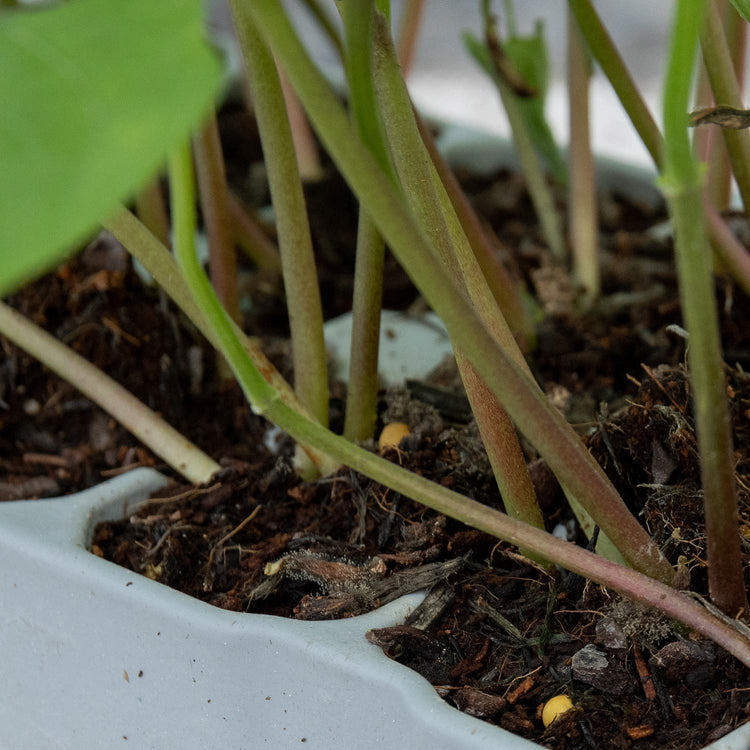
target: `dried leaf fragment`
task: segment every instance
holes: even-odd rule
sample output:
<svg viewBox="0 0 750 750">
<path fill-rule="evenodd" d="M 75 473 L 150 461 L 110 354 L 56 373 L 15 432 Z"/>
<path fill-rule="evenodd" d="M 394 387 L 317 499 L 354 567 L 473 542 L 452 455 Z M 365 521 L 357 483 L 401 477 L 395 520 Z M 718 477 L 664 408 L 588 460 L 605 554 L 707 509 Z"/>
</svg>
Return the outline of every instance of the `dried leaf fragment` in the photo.
<svg viewBox="0 0 750 750">
<path fill-rule="evenodd" d="M 690 113 L 689 126 L 693 127 L 710 124 L 718 125 L 723 128 L 732 129 L 745 129 L 750 127 L 750 110 L 745 110 L 719 105 L 697 110 Z"/>
</svg>

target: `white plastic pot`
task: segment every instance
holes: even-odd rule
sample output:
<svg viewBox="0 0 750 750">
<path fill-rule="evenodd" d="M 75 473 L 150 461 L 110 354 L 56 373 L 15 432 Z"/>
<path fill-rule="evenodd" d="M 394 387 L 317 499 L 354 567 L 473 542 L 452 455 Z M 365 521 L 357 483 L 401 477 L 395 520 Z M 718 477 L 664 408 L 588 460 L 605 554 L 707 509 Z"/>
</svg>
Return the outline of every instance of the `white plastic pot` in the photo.
<svg viewBox="0 0 750 750">
<path fill-rule="evenodd" d="M 110 750 L 115 747 L 162 750 L 288 748 L 317 748 L 321 750 L 489 750 L 530 750 L 539 746 L 460 712 L 441 700 L 423 677 L 387 658 L 363 636 L 368 629 L 401 623 L 421 597 L 413 594 L 366 615 L 334 622 L 307 622 L 220 610 L 93 555 L 86 548 L 95 523 L 127 515 L 134 505 L 167 483 L 164 477 L 151 469 L 138 469 L 80 494 L 48 500 L 0 503 L 0 746 L 6 750 Z M 714 750 L 746 750 L 750 741 L 750 726 L 745 726 L 709 746 Z"/>
<path fill-rule="evenodd" d="M 447 750 L 491 748 L 532 749 L 535 745 L 459 712 L 442 701 L 422 677 L 386 657 L 363 637 L 367 629 L 398 624 L 420 600 L 419 594 L 405 597 L 373 613 L 335 622 L 307 622 L 220 610 L 95 556 L 85 549 L 94 526 L 100 520 L 120 517 L 167 481 L 154 470 L 140 469 L 73 496 L 47 500 L 0 503 L 0 747 L 10 750 L 90 750 L 120 747 L 190 750 L 194 749 L 318 748 L 322 750 L 363 750 L 374 748 Z"/>
</svg>

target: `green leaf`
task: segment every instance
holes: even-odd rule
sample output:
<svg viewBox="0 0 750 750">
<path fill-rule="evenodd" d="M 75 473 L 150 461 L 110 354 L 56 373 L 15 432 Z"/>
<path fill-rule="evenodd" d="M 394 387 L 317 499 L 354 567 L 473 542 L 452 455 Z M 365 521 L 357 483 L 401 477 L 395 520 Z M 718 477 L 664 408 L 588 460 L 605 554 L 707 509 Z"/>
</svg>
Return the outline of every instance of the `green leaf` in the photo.
<svg viewBox="0 0 750 750">
<path fill-rule="evenodd" d="M 140 187 L 164 161 L 168 152 L 196 126 L 220 86 L 221 62 L 204 38 L 201 6 L 199 0 L 76 0 L 42 10 L 4 11 L 0 24 L 0 297 L 55 265 L 123 199 Z"/>
<path fill-rule="evenodd" d="M 567 170 L 546 120 L 544 109 L 548 77 L 548 68 L 546 47 L 541 24 L 538 24 L 535 35 L 526 37 L 514 36 L 503 42 L 503 51 L 520 77 L 537 95 L 529 97 L 516 97 L 535 150 L 544 161 L 553 177 L 560 185 L 567 184 Z M 485 43 L 468 31 L 463 31 L 462 38 L 466 49 L 485 73 L 494 79 L 495 75 L 490 53 Z"/>
<path fill-rule="evenodd" d="M 545 99 L 548 83 L 548 58 L 542 23 L 538 22 L 533 36 L 512 36 L 505 41 L 504 50 L 520 74 L 537 93 L 535 97 L 519 100 L 520 105 L 535 148 L 546 163 L 554 179 L 560 184 L 567 184 L 567 171 L 565 163 L 560 154 L 545 116 Z"/>
<path fill-rule="evenodd" d="M 745 21 L 750 21 L 750 0 L 730 0 L 732 4 L 737 11 L 740 15 Z"/>
</svg>

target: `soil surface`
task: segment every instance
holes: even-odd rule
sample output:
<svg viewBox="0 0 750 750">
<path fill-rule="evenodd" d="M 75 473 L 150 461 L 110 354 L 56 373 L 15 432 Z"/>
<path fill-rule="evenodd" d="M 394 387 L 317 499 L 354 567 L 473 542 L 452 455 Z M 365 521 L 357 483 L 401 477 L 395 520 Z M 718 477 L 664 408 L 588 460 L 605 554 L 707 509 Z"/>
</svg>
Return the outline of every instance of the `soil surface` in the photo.
<svg viewBox="0 0 750 750">
<path fill-rule="evenodd" d="M 208 487 L 188 486 L 101 410 L 5 340 L 0 361 L 0 499 L 48 497 L 71 493 L 138 466 L 157 466 L 175 482 L 124 520 L 98 525 L 91 551 L 221 608 L 311 619 L 354 616 L 416 590 L 428 590 L 427 598 L 404 625 L 370 632 L 368 637 L 391 657 L 422 673 L 451 705 L 552 748 L 700 748 L 750 719 L 750 672 L 721 650 L 659 616 L 564 571 L 542 568 L 497 540 L 430 511 L 346 468 L 318 482 L 302 482 L 292 467 L 293 445 L 251 412 L 234 382 L 221 381 L 214 353 L 174 306 L 136 275 L 125 252 L 110 236 L 102 233 L 78 257 L 15 295 L 11 304 L 98 365 L 224 465 Z M 606 196 L 601 200 L 604 297 L 595 309 L 580 314 L 572 279 L 546 256 L 521 180 L 505 173 L 492 180 L 463 179 L 476 207 L 498 235 L 505 263 L 540 303 L 538 345 L 528 358 L 541 385 L 582 436 L 630 506 L 697 594 L 707 596 L 700 480 L 670 237 L 653 230 L 664 215 L 631 201 Z M 406 421 L 412 433 L 384 457 L 493 507 L 503 507 L 453 363 L 447 363 L 427 381 L 381 392 L 379 424 Z M 750 330 L 750 301 L 721 277 L 716 284 L 727 368 L 745 561 L 750 557 Z M 327 318 L 342 313 L 350 304 L 357 205 L 333 174 L 307 191 Z M 270 358 L 291 379 L 281 285 L 244 263 L 239 282 L 253 299 L 246 307 L 245 331 L 263 338 Z M 260 153 L 245 136 L 252 123 L 240 109 L 228 109 L 221 122 L 231 181 L 247 205 L 260 208 L 267 198 Z M 549 529 L 584 544 L 553 476 L 531 447 L 523 443 Z M 419 304 L 419 295 L 392 259 L 388 261 L 386 307 L 406 309 Z M 568 694 L 575 707 L 545 729 L 540 713 L 548 698 Z M 332 383 L 331 424 L 341 428 L 345 387 Z"/>
</svg>

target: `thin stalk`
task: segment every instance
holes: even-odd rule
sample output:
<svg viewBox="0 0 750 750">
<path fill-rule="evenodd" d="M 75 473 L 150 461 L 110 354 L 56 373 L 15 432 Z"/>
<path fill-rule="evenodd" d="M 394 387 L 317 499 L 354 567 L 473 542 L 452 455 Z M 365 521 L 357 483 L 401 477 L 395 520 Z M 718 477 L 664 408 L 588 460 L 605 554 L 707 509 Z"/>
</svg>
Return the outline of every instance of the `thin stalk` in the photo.
<svg viewBox="0 0 750 750">
<path fill-rule="evenodd" d="M 413 113 L 411 104 L 384 18 L 380 16 L 376 21 L 373 71 L 375 87 L 394 162 L 407 205 L 434 249 L 442 265 L 459 284 L 467 299 L 472 301 L 489 330 L 495 331 L 504 344 L 514 350 L 516 362 L 525 368 L 524 360 L 488 288 L 455 214 L 449 216 L 453 210 L 422 141 Z M 543 529 L 543 520 L 515 430 L 506 412 L 479 375 L 463 351 L 459 341 L 453 341 L 454 350 L 460 373 L 508 514 Z"/>
<path fill-rule="evenodd" d="M 249 26 L 236 21 L 247 72 L 254 98 L 255 113 L 267 166 L 270 191 L 275 212 L 290 325 L 296 390 L 302 401 L 321 424 L 328 425 L 328 385 L 322 311 L 315 262 L 301 183 L 294 154 L 291 131 L 275 63 L 264 42 Z M 234 19 L 241 18 L 243 1 L 229 0 Z"/>
<path fill-rule="evenodd" d="M 235 241 L 251 261 L 259 268 L 281 273 L 281 262 L 277 246 L 268 237 L 253 217 L 245 208 L 233 192 L 229 191 L 227 197 L 229 216 Z"/>
<path fill-rule="evenodd" d="M 252 374 L 253 364 L 236 344 L 230 320 L 216 298 L 200 265 L 195 258 L 191 233 L 182 231 L 176 244 L 176 252 L 188 284 L 207 320 L 211 321 L 216 339 L 222 342 L 222 350 L 256 410 L 261 412 L 300 442 L 312 444 L 370 478 L 435 510 L 522 548 L 532 549 L 568 569 L 669 615 L 711 639 L 750 667 L 750 642 L 735 629 L 709 613 L 684 594 L 634 571 L 600 557 L 423 478 L 364 450 L 294 411 L 263 388 L 257 389 L 259 379 Z M 189 151 L 185 149 L 172 160 L 175 183 L 181 185 L 181 192 L 189 192 L 190 170 L 180 165 L 179 161 L 189 161 Z M 189 213 L 190 200 L 182 199 L 178 205 L 177 225 L 190 225 L 190 218 L 181 216 L 183 209 Z"/>
<path fill-rule="evenodd" d="M 699 65 L 698 78 L 694 100 L 695 110 L 699 110 L 715 104 L 708 77 L 705 67 L 702 63 Z M 709 162 L 709 156 L 714 140 L 711 136 L 715 131 L 715 129 L 709 128 L 696 128 L 693 138 L 693 149 L 698 159 L 705 162 Z M 723 149 L 723 139 L 719 138 L 720 141 Z"/>
<path fill-rule="evenodd" d="M 358 222 L 352 310 L 352 327 L 350 349 L 350 363 L 345 412 L 344 435 L 348 440 L 363 441 L 373 437 L 377 418 L 378 368 L 380 325 L 380 315 L 382 300 L 385 248 L 384 239 L 365 209 L 360 207 Z"/>
<path fill-rule="evenodd" d="M 750 253 L 744 245 L 738 240 L 722 217 L 706 198 L 704 202 L 704 210 L 707 221 L 707 228 L 712 248 L 724 266 L 743 291 L 750 296 Z"/>
<path fill-rule="evenodd" d="M 521 349 L 525 351 L 533 347 L 535 340 L 535 329 L 533 321 L 524 306 L 519 290 L 519 284 L 513 280 L 500 259 L 497 249 L 490 240 L 491 227 L 484 227 L 450 167 L 440 153 L 428 128 L 415 111 L 420 134 L 435 169 L 452 204 L 454 210 L 494 299 L 511 329 Z"/>
<path fill-rule="evenodd" d="M 135 205 L 137 214 L 146 227 L 166 246 L 170 247 L 170 227 L 166 207 L 160 186 L 158 177 L 150 181 L 135 197 Z"/>
<path fill-rule="evenodd" d="M 717 104 L 739 108 L 743 108 L 742 97 L 729 49 L 719 10 L 715 1 L 711 0 L 708 4 L 700 36 L 704 62 Z M 746 213 L 750 213 L 750 131 L 741 130 L 721 129 L 729 156 L 735 180 L 739 190 Z"/>
<path fill-rule="evenodd" d="M 693 156 L 685 120 L 698 37 L 706 8 L 704 0 L 692 0 L 692 3 L 676 3 L 671 50 L 664 93 L 665 164 L 661 180 L 675 228 L 675 247 L 681 299 L 685 324 L 690 336 L 689 363 L 702 476 L 706 525 L 709 591 L 715 605 L 732 616 L 747 608 L 740 545 L 733 451 L 710 257 L 708 253 L 702 206 L 703 172 Z"/>
<path fill-rule="evenodd" d="M 311 14 L 316 20 L 320 28 L 338 54 L 339 58 L 343 61 L 345 57 L 344 50 L 344 44 L 332 19 L 319 0 L 303 0 L 303 2 Z"/>
<path fill-rule="evenodd" d="M 328 152 L 349 184 L 369 211 L 389 245 L 427 300 L 444 322 L 453 340 L 459 341 L 480 375 L 508 412 L 519 429 L 535 446 L 557 476 L 590 512 L 599 526 L 612 540 L 630 565 L 663 581 L 672 582 L 673 570 L 651 539 L 629 512 L 609 480 L 560 413 L 551 407 L 532 380 L 494 340 L 481 324 L 457 287 L 435 263 L 431 248 L 402 204 L 402 198 L 354 131 L 338 101 L 300 43 L 280 6 L 272 0 L 257 0 L 240 6 L 236 21 L 242 26 L 256 23 L 284 63 L 286 71 Z"/>
<path fill-rule="evenodd" d="M 561 261 L 567 254 L 561 218 L 555 204 L 554 196 L 546 177 L 532 140 L 528 132 L 516 95 L 505 83 L 499 69 L 497 52 L 499 44 L 495 28 L 495 21 L 490 12 L 489 0 L 483 0 L 484 17 L 486 41 L 490 54 L 490 59 L 495 71 L 493 78 L 507 116 L 516 150 L 521 164 L 521 168 L 527 184 L 527 188 L 544 238 L 552 254 Z"/>
<path fill-rule="evenodd" d="M 662 167 L 663 138 L 654 119 L 602 23 L 589 0 L 569 0 L 570 7 L 575 14 L 590 50 L 604 71 L 643 142 L 658 168 Z M 728 241 L 715 246 L 721 256 L 723 243 L 723 253 L 732 261 L 727 264 L 727 269 L 741 287 L 746 288 L 747 276 L 741 254 L 736 244 Z M 713 232 L 712 241 L 732 234 L 718 215 L 709 218 L 709 225 L 724 225 L 724 229 L 721 233 Z"/>
<path fill-rule="evenodd" d="M 580 30 L 584 37 L 591 53 L 606 75 L 632 123 L 657 166 L 661 166 L 661 157 L 663 146 L 663 139 L 656 123 L 613 42 L 590 0 L 569 0 L 569 7 L 575 16 Z"/>
<path fill-rule="evenodd" d="M 591 60 L 576 20 L 569 8 L 568 13 L 568 76 L 570 141 L 569 150 L 569 161 L 568 220 L 570 244 L 572 251 L 574 272 L 585 293 L 585 304 L 589 305 L 599 297 L 601 285 L 598 245 L 598 222 L 594 163 L 590 134 L 590 109 L 589 88 L 591 72 Z"/>
<path fill-rule="evenodd" d="M 194 145 L 195 161 L 201 205 L 209 249 L 209 260 L 210 276 L 218 297 L 222 301 L 230 316 L 238 324 L 241 320 L 237 279 L 237 266 L 233 235 L 230 224 L 225 167 L 216 115 L 213 110 L 206 120 L 202 128 L 194 137 Z"/>
<path fill-rule="evenodd" d="M 300 178 L 305 182 L 315 182 L 321 180 L 324 175 L 317 144 L 303 110 L 296 95 L 290 86 L 283 71 L 279 66 L 278 75 L 286 107 Z"/>
<path fill-rule="evenodd" d="M 722 134 L 715 128 L 697 128 L 693 138 L 694 150 L 700 159 L 708 163 L 708 178 L 705 190 L 712 205 L 719 211 L 727 210 L 729 206 L 732 178 L 730 162 Z M 724 24 L 731 58 L 740 89 L 743 89 L 747 34 L 747 25 L 734 9 L 728 0 L 720 0 L 720 11 Z M 715 104 L 705 65 L 701 62 L 694 110 L 699 110 Z"/>
<path fill-rule="evenodd" d="M 697 158 L 708 164 L 708 172 L 705 192 L 708 199 L 717 209 L 722 211 L 727 209 L 731 188 L 731 166 L 723 137 L 718 128 L 698 127 L 693 134 L 693 149 Z M 694 99 L 694 110 L 699 110 L 715 105 L 713 95 L 705 66 L 701 62 L 698 77 L 698 82 Z M 721 268 L 715 255 L 715 272 L 719 272 Z"/>
<path fill-rule="evenodd" d="M 408 77 L 413 62 L 421 19 L 424 11 L 424 0 L 406 0 L 403 7 L 397 35 L 397 58 L 401 66 L 404 77 Z"/>
<path fill-rule="evenodd" d="M 382 300 L 385 242 L 364 207 L 360 206 L 358 225 L 352 310 L 352 326 L 350 364 L 345 417 L 344 436 L 351 440 L 364 440 L 373 437 L 377 414 L 379 337 Z M 342 6 L 346 41 L 346 71 L 349 84 L 351 117 L 362 139 L 384 169 L 391 170 L 390 160 L 376 106 L 371 74 L 372 58 L 372 26 L 375 10 L 371 0 L 353 0 Z"/>
<path fill-rule="evenodd" d="M 5 304 L 0 301 L 0 333 L 28 353 L 103 409 L 121 424 L 155 454 L 161 457 L 166 463 L 192 483 L 206 483 L 219 470 L 220 466 L 128 391 L 99 369 L 48 333 Z"/>
<path fill-rule="evenodd" d="M 159 285 L 214 347 L 220 348 L 212 329 L 195 303 L 172 254 L 131 212 L 121 206 L 119 211 L 102 224 L 135 258 L 141 262 Z M 292 409 L 306 416 L 310 415 L 290 386 L 267 358 L 262 350 L 259 340 L 247 337 L 233 321 L 232 327 L 243 348 L 263 376 L 278 393 L 280 398 Z M 339 465 L 308 446 L 302 446 L 321 474 L 327 475 L 336 471 Z"/>
</svg>

